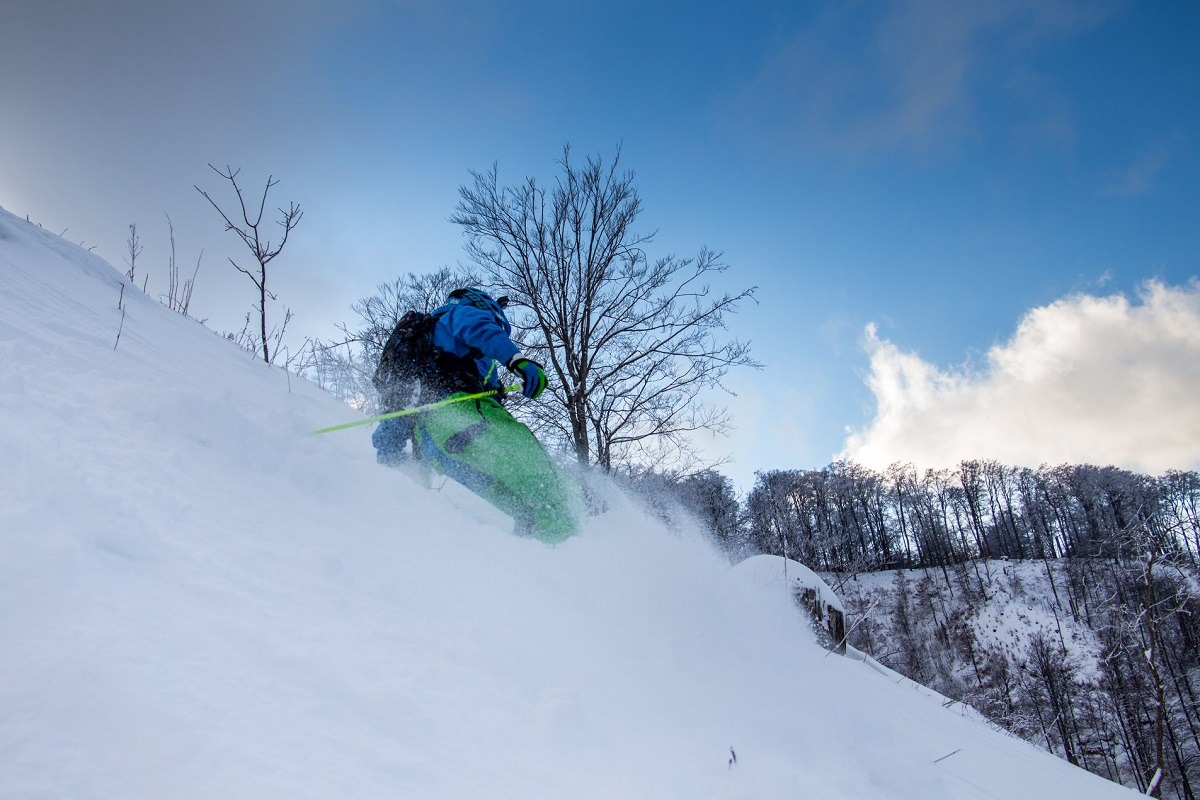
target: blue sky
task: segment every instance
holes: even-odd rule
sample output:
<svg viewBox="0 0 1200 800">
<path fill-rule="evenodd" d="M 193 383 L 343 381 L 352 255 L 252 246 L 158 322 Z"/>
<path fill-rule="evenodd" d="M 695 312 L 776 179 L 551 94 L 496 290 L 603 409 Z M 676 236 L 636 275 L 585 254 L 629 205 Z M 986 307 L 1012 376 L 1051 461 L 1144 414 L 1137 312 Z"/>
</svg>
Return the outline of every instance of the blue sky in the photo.
<svg viewBox="0 0 1200 800">
<path fill-rule="evenodd" d="M 295 336 L 329 336 L 335 323 L 352 321 L 348 305 L 396 275 L 462 261 L 461 234 L 447 220 L 469 171 L 498 163 L 502 180 L 551 179 L 564 142 L 578 155 L 621 153 L 643 193 L 642 229 L 658 231 L 659 252 L 691 255 L 705 245 L 725 253 L 728 287 L 759 286 L 759 302 L 731 320 L 731 333 L 752 340 L 764 371 L 731 376 L 736 433 L 710 448 L 744 489 L 757 469 L 822 467 L 839 454 L 940 465 L 973 455 L 1026 463 L 1105 459 L 1145 471 L 1200 467 L 1200 424 L 1189 392 L 1200 389 L 1199 300 L 1193 280 L 1200 271 L 1200 6 L 1193 2 L 590 3 L 212 2 L 201 9 L 151 2 L 16 2 L 0 34 L 0 204 L 91 248 L 121 267 L 129 223 L 138 222 L 150 292 L 165 291 L 166 212 L 174 222 L 181 261 L 203 258 L 192 310 L 218 330 L 240 329 L 252 288 L 225 260 L 238 250 L 194 188 L 223 189 L 205 164 L 241 166 L 248 184 L 279 177 L 273 200 L 299 202 L 307 214 L 274 273 L 280 300 L 295 310 Z M 1126 400 L 1072 434 L 1081 397 L 1097 388 Z M 1062 355 L 1035 378 L 1027 367 L 1049 350 Z M 1170 421 L 1163 431 L 1136 427 L 1146 416 Z M 1127 431 L 1126 445 L 1113 446 L 1111 430 Z"/>
</svg>

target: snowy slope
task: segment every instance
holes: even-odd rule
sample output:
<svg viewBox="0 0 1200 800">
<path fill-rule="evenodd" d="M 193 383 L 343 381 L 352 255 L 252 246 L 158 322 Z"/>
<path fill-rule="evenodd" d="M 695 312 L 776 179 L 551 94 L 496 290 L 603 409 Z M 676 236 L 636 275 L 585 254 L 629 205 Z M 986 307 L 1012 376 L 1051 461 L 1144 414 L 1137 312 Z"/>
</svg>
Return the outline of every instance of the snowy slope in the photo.
<svg viewBox="0 0 1200 800">
<path fill-rule="evenodd" d="M 577 537 L 554 549 L 509 535 L 509 522 L 451 483 L 436 492 L 374 463 L 367 427 L 312 438 L 307 431 L 352 418 L 354 413 L 311 386 L 263 365 L 210 331 L 127 286 L 122 333 L 119 271 L 58 237 L 0 210 L 0 673 L 0 798 L 901 798 L 1118 798 L 1131 793 L 946 707 L 936 697 L 818 648 L 782 583 L 759 570 L 732 570 L 700 540 L 669 533 L 619 497 Z"/>
</svg>

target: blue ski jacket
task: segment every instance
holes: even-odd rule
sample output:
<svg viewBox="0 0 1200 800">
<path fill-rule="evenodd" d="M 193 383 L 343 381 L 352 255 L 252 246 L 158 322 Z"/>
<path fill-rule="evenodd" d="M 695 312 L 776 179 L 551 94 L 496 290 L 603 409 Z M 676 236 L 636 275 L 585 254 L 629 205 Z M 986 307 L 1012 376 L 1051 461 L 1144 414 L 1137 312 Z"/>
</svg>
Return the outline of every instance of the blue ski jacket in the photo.
<svg viewBox="0 0 1200 800">
<path fill-rule="evenodd" d="M 432 332 L 432 345 L 456 357 L 473 356 L 483 389 L 494 389 L 504 386 L 499 367 L 507 366 L 520 349 L 511 341 L 511 325 L 498 303 L 484 293 L 479 293 L 487 309 L 452 301 L 431 313 L 439 318 Z"/>
</svg>

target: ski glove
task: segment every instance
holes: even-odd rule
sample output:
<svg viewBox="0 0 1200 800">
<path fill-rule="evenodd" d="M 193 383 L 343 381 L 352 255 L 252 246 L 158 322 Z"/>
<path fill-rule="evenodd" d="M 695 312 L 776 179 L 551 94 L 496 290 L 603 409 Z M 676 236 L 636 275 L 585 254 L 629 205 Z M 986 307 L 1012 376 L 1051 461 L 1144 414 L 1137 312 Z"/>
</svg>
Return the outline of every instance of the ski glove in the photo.
<svg viewBox="0 0 1200 800">
<path fill-rule="evenodd" d="M 376 449 L 378 463 L 388 466 L 398 466 L 408 460 L 408 454 L 405 449 L 412 435 L 410 419 L 405 418 L 393 418 L 382 421 L 372 436 L 372 443 Z"/>
<path fill-rule="evenodd" d="M 510 370 L 521 375 L 523 383 L 523 395 L 528 398 L 535 399 L 547 388 L 547 378 L 543 368 L 540 364 L 529 359 L 518 356 L 511 361 L 509 365 Z"/>
</svg>

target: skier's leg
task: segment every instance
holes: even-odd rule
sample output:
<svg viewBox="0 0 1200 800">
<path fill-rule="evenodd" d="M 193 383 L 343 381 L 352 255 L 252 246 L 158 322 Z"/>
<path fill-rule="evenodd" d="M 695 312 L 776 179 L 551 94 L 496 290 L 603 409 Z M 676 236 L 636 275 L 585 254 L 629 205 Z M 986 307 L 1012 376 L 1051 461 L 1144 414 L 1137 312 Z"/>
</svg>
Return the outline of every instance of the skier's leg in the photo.
<svg viewBox="0 0 1200 800">
<path fill-rule="evenodd" d="M 425 454 L 437 468 L 515 518 L 518 529 L 530 528 L 533 536 L 547 543 L 561 542 L 576 532 L 584 506 L 580 489 L 561 472 L 529 429 L 510 415 L 499 402 L 488 399 L 448 406 L 433 413 L 421 423 L 421 444 Z"/>
</svg>

